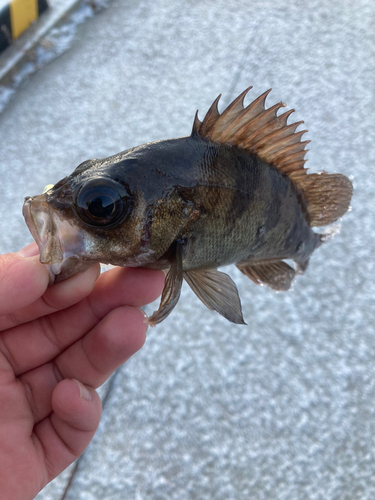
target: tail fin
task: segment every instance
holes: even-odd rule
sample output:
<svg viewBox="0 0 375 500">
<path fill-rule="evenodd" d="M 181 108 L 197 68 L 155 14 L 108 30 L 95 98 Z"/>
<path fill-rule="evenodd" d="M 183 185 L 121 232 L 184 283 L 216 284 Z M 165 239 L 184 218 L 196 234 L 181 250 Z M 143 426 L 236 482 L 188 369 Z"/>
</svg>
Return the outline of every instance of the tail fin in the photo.
<svg viewBox="0 0 375 500">
<path fill-rule="evenodd" d="M 324 173 L 306 175 L 295 184 L 303 191 L 304 197 L 307 203 L 307 208 L 310 226 L 324 226 L 332 223 L 345 214 L 349 207 L 350 201 L 352 196 L 353 188 L 351 181 L 345 176 L 341 174 L 330 174 L 323 172 Z"/>
</svg>

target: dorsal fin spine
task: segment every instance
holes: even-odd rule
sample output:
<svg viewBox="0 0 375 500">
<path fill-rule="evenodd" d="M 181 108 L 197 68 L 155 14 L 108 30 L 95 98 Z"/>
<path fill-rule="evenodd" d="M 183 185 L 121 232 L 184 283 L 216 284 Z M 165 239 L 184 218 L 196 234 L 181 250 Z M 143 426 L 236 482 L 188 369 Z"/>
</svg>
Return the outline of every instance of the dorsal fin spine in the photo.
<svg viewBox="0 0 375 500">
<path fill-rule="evenodd" d="M 220 114 L 218 110 L 218 103 L 221 97 L 221 93 L 215 100 L 212 104 L 207 113 L 199 129 L 199 134 L 204 137 L 208 135 L 219 117 L 220 117 Z"/>
<path fill-rule="evenodd" d="M 238 117 L 233 120 L 230 124 L 227 130 L 227 134 L 222 133 L 219 139 L 221 143 L 230 140 L 230 135 L 232 135 L 232 139 L 235 140 L 235 137 L 232 130 L 237 128 L 235 127 L 241 128 L 242 124 L 241 122 L 247 117 L 251 117 L 250 120 L 252 120 L 264 111 L 265 99 L 272 89 L 270 89 L 264 93 L 256 99 L 245 108 L 244 108 L 239 112 Z M 251 116 L 251 114 L 256 109 L 256 113 Z M 228 134 L 229 130 L 232 134 Z M 262 109 L 257 110 L 258 107 Z M 238 131 L 236 129 L 235 133 Z M 224 110 L 223 116 L 225 112 Z"/>
<path fill-rule="evenodd" d="M 278 159 L 284 159 L 283 156 L 284 154 L 288 153 L 287 158 L 290 158 L 295 154 L 291 152 L 294 151 L 298 153 L 299 152 L 303 152 L 305 156 L 307 152 L 303 147 L 312 141 L 308 140 L 307 141 L 296 143 L 298 144 L 293 144 L 287 147 L 282 149 L 279 151 L 274 155 L 272 155 L 273 159 L 273 163 Z"/>
<path fill-rule="evenodd" d="M 229 123 L 244 109 L 244 100 L 247 94 L 252 87 L 251 85 L 244 91 L 235 99 L 229 105 L 223 112 L 219 117 L 212 135 L 211 139 L 214 141 L 220 141 L 220 136 L 223 130 L 227 128 Z M 222 128 L 222 123 L 224 125 Z"/>
<path fill-rule="evenodd" d="M 289 128 L 282 124 L 286 124 L 286 119 L 283 119 L 284 115 L 291 114 L 289 113 L 285 113 L 279 116 L 275 116 L 273 120 L 269 121 L 266 125 L 252 135 L 252 139 L 258 136 L 262 136 L 262 141 L 270 139 L 275 134 L 280 133 L 280 129 L 284 129 L 284 131 Z M 265 132 L 269 132 L 265 134 Z"/>
<path fill-rule="evenodd" d="M 283 167 L 282 172 L 285 174 L 289 175 L 300 170 L 301 166 L 301 163 L 304 164 L 309 160 L 305 159 L 304 160 L 300 160 L 295 162 L 289 163 Z"/>
<path fill-rule="evenodd" d="M 279 139 L 279 140 L 274 142 L 274 143 L 269 145 L 263 149 L 262 148 L 262 153 L 265 154 L 276 149 L 277 150 L 280 146 L 284 144 L 285 146 L 299 144 L 297 143 L 303 144 L 300 140 L 303 134 L 307 133 L 307 130 L 301 130 L 303 131 L 296 132 L 286 138 Z"/>
<path fill-rule="evenodd" d="M 198 111 L 197 109 L 195 116 L 193 124 L 192 132 L 191 133 L 192 136 L 196 136 L 199 135 L 199 129 L 201 125 L 202 122 L 199 120 L 198 115 Z"/>
<path fill-rule="evenodd" d="M 274 140 L 278 137 L 280 137 L 280 140 L 284 138 L 286 138 L 293 134 L 296 129 L 300 124 L 305 123 L 302 121 L 294 123 L 279 129 L 264 136 L 253 146 L 252 146 L 254 150 L 256 150 L 260 148 L 266 142 L 270 142 L 268 141 Z M 266 127 L 263 128 L 266 129 Z"/>
<path fill-rule="evenodd" d="M 235 140 L 241 141 L 241 136 L 246 133 L 249 129 L 253 129 L 255 124 L 258 127 L 261 123 L 261 128 L 256 128 L 252 134 L 246 136 L 246 143 L 244 144 L 249 144 L 253 138 L 255 136 L 268 124 L 271 124 L 273 121 L 276 125 L 277 112 L 280 107 L 286 106 L 282 103 L 278 103 L 273 106 L 265 110 L 255 117 L 249 122 L 241 129 L 237 132 L 233 138 Z M 264 119 L 266 124 L 266 125 L 263 125 Z"/>
</svg>

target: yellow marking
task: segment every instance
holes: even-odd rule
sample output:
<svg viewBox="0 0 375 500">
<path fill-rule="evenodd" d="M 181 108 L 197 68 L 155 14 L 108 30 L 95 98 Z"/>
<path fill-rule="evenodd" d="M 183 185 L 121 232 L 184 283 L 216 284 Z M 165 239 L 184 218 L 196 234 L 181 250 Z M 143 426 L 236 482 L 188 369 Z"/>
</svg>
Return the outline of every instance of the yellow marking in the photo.
<svg viewBox="0 0 375 500">
<path fill-rule="evenodd" d="M 12 38 L 15 39 L 19 37 L 29 26 L 33 22 L 38 18 L 38 5 L 37 0 L 13 0 L 10 4 L 11 29 L 12 33 Z"/>
</svg>

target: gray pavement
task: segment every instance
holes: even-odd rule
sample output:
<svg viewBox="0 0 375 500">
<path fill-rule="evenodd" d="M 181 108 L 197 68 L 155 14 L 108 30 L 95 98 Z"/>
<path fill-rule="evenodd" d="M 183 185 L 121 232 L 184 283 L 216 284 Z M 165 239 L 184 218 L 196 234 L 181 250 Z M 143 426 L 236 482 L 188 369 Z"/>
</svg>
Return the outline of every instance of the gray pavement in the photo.
<svg viewBox="0 0 375 500">
<path fill-rule="evenodd" d="M 50 61 L 54 59 L 67 50 L 75 40 L 77 26 L 85 21 L 108 4 L 108 0 L 48 0 L 49 8 L 4 51 L 0 53 L 0 113 L 15 93 L 20 84 Z"/>
<path fill-rule="evenodd" d="M 216 96 L 223 92 L 223 106 L 252 83 L 251 98 L 273 86 L 268 105 L 282 99 L 297 110 L 295 120 L 304 119 L 310 138 L 309 167 L 313 170 L 339 171 L 353 178 L 355 190 L 351 212 L 344 217 L 339 235 L 314 253 L 307 273 L 297 280 L 291 292 L 278 294 L 256 286 L 234 269 L 228 269 L 238 285 L 248 327 L 235 326 L 206 309 L 186 286 L 176 310 L 164 323 L 149 331 L 145 347 L 117 373 L 107 396 L 99 432 L 79 463 L 66 500 L 121 499 L 147 500 L 196 499 L 369 500 L 375 497 L 375 284 L 374 69 L 375 53 L 375 5 L 371 0 L 297 1 L 189 1 L 112 1 L 107 8 L 79 27 L 73 47 L 22 84 L 14 98 L 0 116 L 1 219 L 2 223 L 1 252 L 15 251 L 31 240 L 21 215 L 23 196 L 39 193 L 47 183 L 54 183 L 87 158 L 107 156 L 144 142 L 189 134 L 197 107 L 201 117 Z M 59 499 L 68 476 L 66 472 L 38 496 L 38 500 Z"/>
</svg>

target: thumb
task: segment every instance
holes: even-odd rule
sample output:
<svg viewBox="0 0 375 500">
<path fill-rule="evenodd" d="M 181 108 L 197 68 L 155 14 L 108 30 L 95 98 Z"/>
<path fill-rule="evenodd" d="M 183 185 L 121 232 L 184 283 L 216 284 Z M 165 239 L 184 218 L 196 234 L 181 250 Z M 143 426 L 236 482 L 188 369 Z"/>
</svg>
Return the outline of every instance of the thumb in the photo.
<svg viewBox="0 0 375 500">
<path fill-rule="evenodd" d="M 39 255 L 35 255 L 30 257 L 25 257 L 21 253 L 9 253 L 4 255 L 0 255 L 0 315 L 12 312 L 30 304 L 40 297 L 45 291 L 49 282 L 49 278 L 47 270 L 45 266 L 39 262 Z"/>
<path fill-rule="evenodd" d="M 42 445 L 47 472 L 47 481 L 50 481 L 59 474 L 81 455 L 93 437 L 99 424 L 102 408 L 100 398 L 94 389 L 85 385 L 74 379 L 64 379 L 55 387 L 52 397 L 52 404 L 53 412 L 50 417 L 43 420 L 35 426 L 34 431 Z"/>
</svg>

